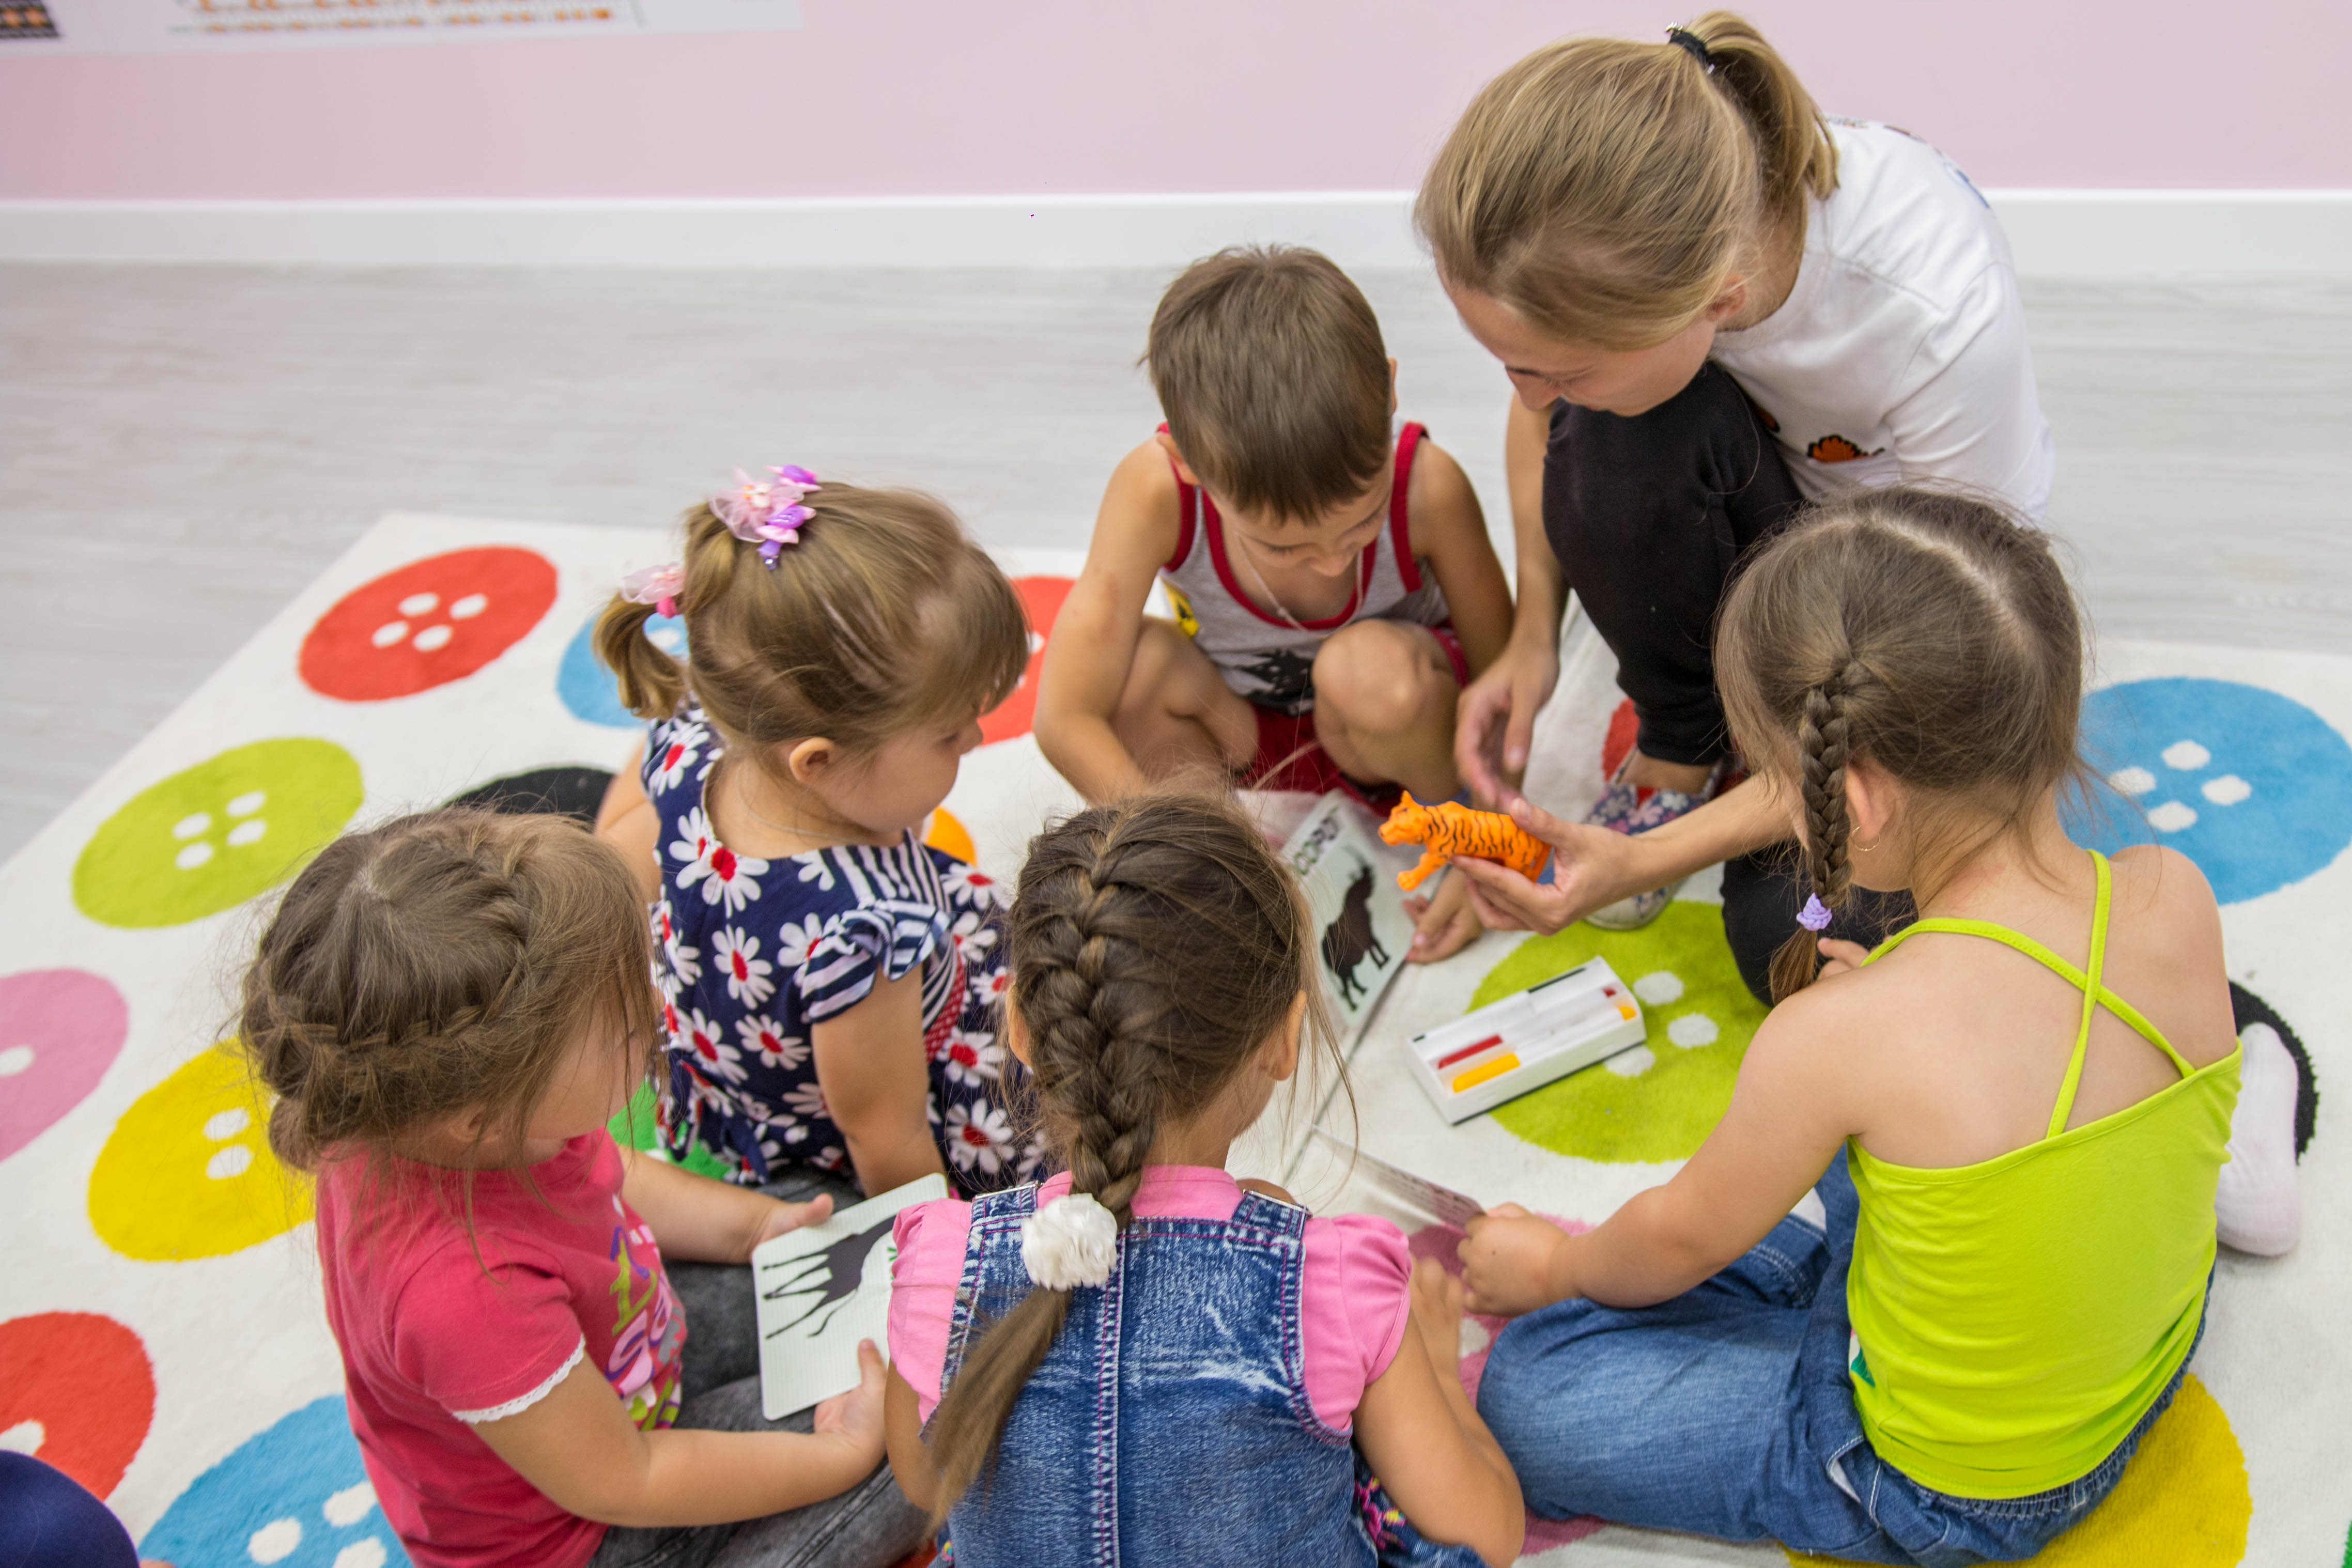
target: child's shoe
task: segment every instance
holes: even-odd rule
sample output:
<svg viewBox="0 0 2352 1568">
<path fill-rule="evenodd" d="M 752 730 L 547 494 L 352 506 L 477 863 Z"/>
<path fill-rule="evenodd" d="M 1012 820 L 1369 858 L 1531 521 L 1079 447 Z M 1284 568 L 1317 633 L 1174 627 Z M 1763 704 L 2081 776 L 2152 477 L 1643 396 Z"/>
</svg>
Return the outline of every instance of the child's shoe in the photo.
<svg viewBox="0 0 2352 1568">
<path fill-rule="evenodd" d="M 1695 793 L 1633 784 L 1623 779 L 1636 754 L 1629 751 L 1584 821 L 1630 836 L 1645 832 L 1685 815 L 1714 798 L 1721 790 L 1728 764 L 1718 760 L 1702 789 Z M 1642 928 L 1655 919 L 1673 898 L 1685 879 L 1677 878 L 1667 885 L 1613 903 L 1585 916 L 1589 924 L 1603 929 L 1622 931 Z"/>
</svg>

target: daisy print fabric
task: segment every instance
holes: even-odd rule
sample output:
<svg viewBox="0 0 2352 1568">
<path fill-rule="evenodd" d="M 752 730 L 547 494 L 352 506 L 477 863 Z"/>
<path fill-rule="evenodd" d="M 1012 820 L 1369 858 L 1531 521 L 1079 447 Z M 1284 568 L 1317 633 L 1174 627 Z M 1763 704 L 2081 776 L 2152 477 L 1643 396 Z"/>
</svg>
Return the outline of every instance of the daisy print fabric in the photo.
<svg viewBox="0 0 2352 1568">
<path fill-rule="evenodd" d="M 1020 1071 L 1002 1043 L 1003 895 L 992 879 L 908 834 L 896 846 L 841 845 L 772 860 L 739 854 L 718 839 L 704 808 L 704 786 L 723 745 L 692 702 L 650 727 L 641 780 L 657 815 L 661 894 L 650 909 L 670 1078 L 659 1112 L 665 1145 L 679 1159 L 698 1142 L 726 1164 L 737 1182 L 758 1186 L 790 1164 L 847 1172 L 846 1143 L 827 1112 L 810 1043 L 812 1026 L 864 1001 L 879 977 L 897 979 L 919 967 L 929 1083 L 929 1116 L 954 1181 L 968 1193 L 1010 1186 L 1034 1175 L 1038 1148 L 1017 1137 L 1006 1110 L 1006 1072 Z"/>
</svg>

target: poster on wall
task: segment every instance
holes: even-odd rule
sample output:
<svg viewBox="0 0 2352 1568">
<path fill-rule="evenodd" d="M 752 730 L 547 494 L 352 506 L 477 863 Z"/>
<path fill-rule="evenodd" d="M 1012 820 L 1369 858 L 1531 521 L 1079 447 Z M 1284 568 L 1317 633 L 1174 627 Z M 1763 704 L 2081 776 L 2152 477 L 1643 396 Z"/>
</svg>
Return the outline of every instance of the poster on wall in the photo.
<svg viewBox="0 0 2352 1568">
<path fill-rule="evenodd" d="M 799 0 L 0 0 L 0 38 L 11 53 L 144 53 L 315 47 L 398 46 L 525 38 L 610 37 L 791 30 L 803 26 Z"/>
</svg>

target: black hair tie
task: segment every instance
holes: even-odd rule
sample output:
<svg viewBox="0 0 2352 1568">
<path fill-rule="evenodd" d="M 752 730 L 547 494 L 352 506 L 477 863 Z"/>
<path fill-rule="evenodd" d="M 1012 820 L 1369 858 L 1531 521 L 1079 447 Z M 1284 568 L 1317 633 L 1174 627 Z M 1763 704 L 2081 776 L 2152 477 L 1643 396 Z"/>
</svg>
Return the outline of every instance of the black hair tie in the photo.
<svg viewBox="0 0 2352 1568">
<path fill-rule="evenodd" d="M 1671 44 L 1685 50 L 1710 74 L 1717 69 L 1717 63 L 1705 42 L 1695 34 L 1680 27 L 1668 28 L 1666 37 Z"/>
</svg>

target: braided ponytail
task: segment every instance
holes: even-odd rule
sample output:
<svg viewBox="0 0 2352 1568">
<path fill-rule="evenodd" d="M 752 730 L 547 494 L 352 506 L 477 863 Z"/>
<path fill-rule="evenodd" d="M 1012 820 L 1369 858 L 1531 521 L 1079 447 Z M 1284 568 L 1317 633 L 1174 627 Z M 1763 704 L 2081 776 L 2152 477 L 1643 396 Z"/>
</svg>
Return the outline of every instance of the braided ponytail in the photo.
<svg viewBox="0 0 2352 1568">
<path fill-rule="evenodd" d="M 1013 1013 L 1026 1035 L 1034 1103 L 1049 1144 L 1069 1170 L 1072 1195 L 1089 1195 L 1124 1231 L 1154 1143 L 1208 1110 L 1286 1022 L 1303 994 L 1315 1043 L 1338 1062 L 1313 968 L 1305 909 L 1296 884 L 1252 822 L 1234 804 L 1192 795 L 1145 795 L 1077 813 L 1033 840 L 1007 923 Z M 1036 1286 L 1013 1310 L 978 1333 L 935 1412 L 926 1438 L 940 1476 L 939 1519 L 981 1478 L 1021 1391 L 1051 1348 L 1067 1312 L 1069 1291 Z"/>
<path fill-rule="evenodd" d="M 1872 682 L 1867 668 L 1850 659 L 1831 679 L 1806 690 L 1796 737 L 1804 828 L 1802 847 L 1812 897 L 1830 913 L 1844 909 L 1852 887 L 1848 855 L 1851 824 L 1845 789 L 1847 764 L 1852 752 L 1849 706 Z M 1775 955 L 1770 970 L 1773 999 L 1781 1000 L 1811 983 L 1819 970 L 1818 932 L 1801 925 Z"/>
</svg>

